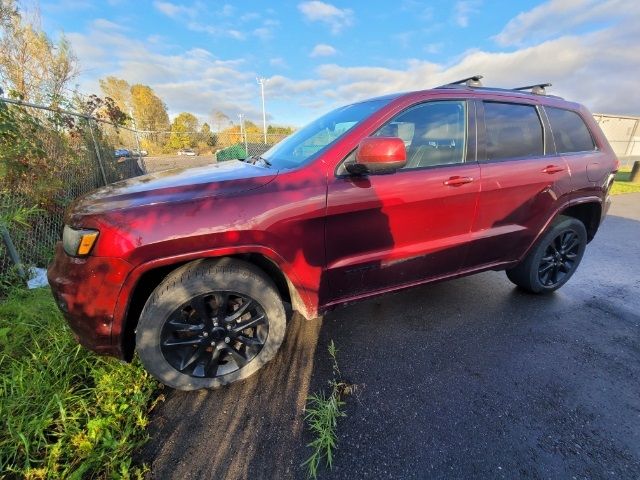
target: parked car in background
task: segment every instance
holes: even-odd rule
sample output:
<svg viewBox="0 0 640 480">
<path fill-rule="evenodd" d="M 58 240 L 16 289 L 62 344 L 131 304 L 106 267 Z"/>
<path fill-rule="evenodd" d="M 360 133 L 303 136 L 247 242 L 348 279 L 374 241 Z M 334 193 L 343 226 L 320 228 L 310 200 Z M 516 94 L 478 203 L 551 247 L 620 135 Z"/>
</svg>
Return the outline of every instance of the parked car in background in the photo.
<svg viewBox="0 0 640 480">
<path fill-rule="evenodd" d="M 302 128 L 261 155 L 197 168 L 158 173 L 109 185 L 76 201 L 67 213 L 63 237 L 47 275 L 56 301 L 82 344 L 94 351 L 130 360 L 136 350 L 145 368 L 163 383 L 182 390 L 217 387 L 246 378 L 275 356 L 284 338 L 286 325 L 284 302 L 308 319 L 338 306 L 400 289 L 489 270 L 505 270 L 510 281 L 529 292 L 543 294 L 555 291 L 572 277 L 608 210 L 610 189 L 619 161 L 586 107 L 546 94 L 542 84 L 514 90 L 480 87 L 478 76 L 429 90 L 384 96 L 338 108 Z"/>
<path fill-rule="evenodd" d="M 188 148 L 184 149 L 178 150 L 177 155 L 182 156 L 197 156 L 198 154 L 196 151 L 190 148 Z"/>
<path fill-rule="evenodd" d="M 123 148 L 119 148 L 114 151 L 114 154 L 116 158 L 120 158 L 129 157 L 131 156 L 131 152 L 128 150 Z"/>
</svg>

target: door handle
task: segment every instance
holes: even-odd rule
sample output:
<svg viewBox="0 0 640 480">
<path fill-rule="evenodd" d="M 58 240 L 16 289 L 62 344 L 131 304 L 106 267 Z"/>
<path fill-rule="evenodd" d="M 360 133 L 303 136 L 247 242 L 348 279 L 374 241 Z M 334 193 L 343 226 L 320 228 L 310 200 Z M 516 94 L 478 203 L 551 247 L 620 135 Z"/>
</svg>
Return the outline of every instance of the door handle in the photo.
<svg viewBox="0 0 640 480">
<path fill-rule="evenodd" d="M 451 186 L 455 187 L 470 183 L 474 180 L 472 179 L 474 178 L 470 177 L 453 176 L 443 182 L 443 184 L 447 186 Z"/>
<path fill-rule="evenodd" d="M 547 165 L 542 171 L 542 173 L 552 174 L 557 173 L 564 171 L 564 168 L 560 166 L 554 165 Z"/>
</svg>

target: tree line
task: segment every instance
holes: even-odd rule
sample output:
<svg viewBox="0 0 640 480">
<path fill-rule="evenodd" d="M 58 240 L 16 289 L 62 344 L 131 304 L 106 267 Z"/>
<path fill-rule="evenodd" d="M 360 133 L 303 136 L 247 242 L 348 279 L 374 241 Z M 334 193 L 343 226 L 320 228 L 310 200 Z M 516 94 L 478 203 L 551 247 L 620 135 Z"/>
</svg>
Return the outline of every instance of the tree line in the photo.
<svg viewBox="0 0 640 480">
<path fill-rule="evenodd" d="M 213 109 L 209 115 L 211 124 L 207 122 L 201 123 L 195 115 L 189 112 L 181 112 L 170 122 L 166 105 L 150 86 L 139 84 L 130 85 L 125 79 L 109 76 L 99 81 L 103 95 L 112 99 L 121 110 L 129 113 L 133 126 L 142 133 L 142 148 L 154 153 L 169 153 L 182 148 L 197 148 L 201 150 L 215 150 L 246 141 L 250 143 L 262 143 L 264 140 L 262 128 L 250 121 L 245 121 L 242 126 L 232 121 L 228 115 L 219 110 Z M 291 127 L 268 125 L 267 134 L 272 137 L 271 141 L 275 140 L 274 136 L 283 137 L 293 132 Z M 210 128 L 213 123 L 214 129 Z"/>
</svg>

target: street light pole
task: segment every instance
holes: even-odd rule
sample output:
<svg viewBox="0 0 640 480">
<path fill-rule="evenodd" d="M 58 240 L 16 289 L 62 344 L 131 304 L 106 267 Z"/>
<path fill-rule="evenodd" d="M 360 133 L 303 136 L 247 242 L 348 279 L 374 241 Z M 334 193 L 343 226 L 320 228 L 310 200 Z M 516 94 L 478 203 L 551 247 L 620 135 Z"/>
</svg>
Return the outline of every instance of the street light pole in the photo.
<svg viewBox="0 0 640 480">
<path fill-rule="evenodd" d="M 256 79 L 261 88 L 262 109 L 263 123 L 263 127 L 264 143 L 267 144 L 267 138 L 266 115 L 265 104 L 264 85 L 268 80 L 262 77 L 259 77 Z"/>
<path fill-rule="evenodd" d="M 241 140 L 243 140 L 245 148 L 245 153 L 248 157 L 249 155 L 247 141 L 247 137 L 246 130 L 244 124 L 244 114 L 240 113 L 238 115 L 240 122 L 241 136 Z"/>
</svg>

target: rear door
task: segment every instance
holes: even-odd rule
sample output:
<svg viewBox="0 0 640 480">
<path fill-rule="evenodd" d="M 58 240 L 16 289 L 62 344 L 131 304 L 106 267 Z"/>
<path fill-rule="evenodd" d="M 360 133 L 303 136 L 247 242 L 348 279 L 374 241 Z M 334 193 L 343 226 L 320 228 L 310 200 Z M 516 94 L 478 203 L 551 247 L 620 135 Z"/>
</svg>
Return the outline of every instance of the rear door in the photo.
<svg viewBox="0 0 640 480">
<path fill-rule="evenodd" d="M 342 164 L 328 183 L 326 243 L 327 266 L 323 288 L 324 304 L 458 272 L 464 257 L 473 220 L 479 188 L 479 169 L 475 156 L 475 119 L 473 103 L 465 100 L 437 100 L 416 105 L 400 113 L 372 135 L 401 137 L 407 148 L 407 166 L 393 174 L 359 177 L 349 176 Z M 354 152 L 345 161 L 353 161 Z"/>
<path fill-rule="evenodd" d="M 591 182 L 601 182 L 611 171 L 611 162 L 606 154 L 598 149 L 590 132 L 583 119 L 577 112 L 560 108 L 546 106 L 545 111 L 553 134 L 555 147 L 558 154 L 562 155 L 570 170 L 574 187 L 583 188 L 588 188 Z"/>
<path fill-rule="evenodd" d="M 481 180 L 478 211 L 473 227 L 473 238 L 464 269 L 474 269 L 520 258 L 545 224 L 559 199 L 570 187 L 570 175 L 564 159 L 556 154 L 544 111 L 534 104 L 512 101 L 491 101 L 477 101 L 479 121 L 479 160 L 481 172 Z"/>
</svg>

